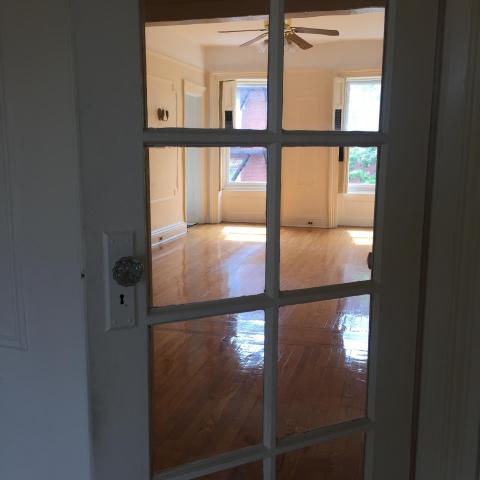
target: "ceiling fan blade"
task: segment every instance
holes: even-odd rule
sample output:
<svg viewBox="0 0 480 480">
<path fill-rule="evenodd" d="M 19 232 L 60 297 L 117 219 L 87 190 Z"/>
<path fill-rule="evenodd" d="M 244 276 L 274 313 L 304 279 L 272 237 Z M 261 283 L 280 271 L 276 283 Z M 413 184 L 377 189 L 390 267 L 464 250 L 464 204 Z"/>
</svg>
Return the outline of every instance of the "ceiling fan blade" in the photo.
<svg viewBox="0 0 480 480">
<path fill-rule="evenodd" d="M 294 33 L 292 33 L 287 37 L 287 41 L 289 41 L 293 42 L 299 46 L 300 48 L 304 50 L 309 49 L 313 47 L 313 45 L 306 41 L 302 38 Z"/>
<path fill-rule="evenodd" d="M 265 32 L 268 30 L 264 28 L 262 29 L 254 29 L 236 30 L 228 30 L 218 31 L 218 33 L 229 33 L 248 32 Z"/>
<path fill-rule="evenodd" d="M 253 44 L 262 39 L 268 35 L 267 33 L 262 33 L 256 37 L 240 45 L 240 47 L 245 47 Z"/>
<path fill-rule="evenodd" d="M 293 31 L 296 33 L 320 34 L 322 35 L 333 36 L 339 36 L 339 33 L 340 34 L 338 30 L 332 30 L 315 28 L 303 27 L 293 27 Z"/>
</svg>

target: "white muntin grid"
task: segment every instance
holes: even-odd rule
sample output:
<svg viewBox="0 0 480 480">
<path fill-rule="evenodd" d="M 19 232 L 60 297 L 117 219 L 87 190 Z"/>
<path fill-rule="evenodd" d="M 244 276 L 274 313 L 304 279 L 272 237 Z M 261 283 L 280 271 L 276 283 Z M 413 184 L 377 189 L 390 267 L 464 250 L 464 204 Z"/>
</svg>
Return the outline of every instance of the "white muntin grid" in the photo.
<svg viewBox="0 0 480 480">
<path fill-rule="evenodd" d="M 387 152 L 388 138 L 382 131 L 376 132 L 302 131 L 283 131 L 282 126 L 283 82 L 284 0 L 270 0 L 269 29 L 268 94 L 268 125 L 265 131 L 251 130 L 194 129 L 184 128 L 144 129 L 144 147 L 181 146 L 265 146 L 268 152 L 267 189 L 265 294 L 179 305 L 150 308 L 147 320 L 149 326 L 159 324 L 248 311 L 265 310 L 264 390 L 263 401 L 263 443 L 201 460 L 153 474 L 154 480 L 185 480 L 192 479 L 255 461 L 263 461 L 264 480 L 274 480 L 276 476 L 275 467 L 276 456 L 290 451 L 324 442 L 358 432 L 366 432 L 365 472 L 368 479 L 372 461 L 373 407 L 369 401 L 366 418 L 341 423 L 290 436 L 279 440 L 276 433 L 276 411 L 278 315 L 281 306 L 362 295 L 370 295 L 369 398 L 375 382 L 375 359 L 376 331 L 379 290 L 382 204 L 385 179 L 385 169 L 379 168 L 377 179 L 376 212 L 376 229 L 374 242 L 375 264 L 372 280 L 281 292 L 279 286 L 280 242 L 281 166 L 282 147 L 289 146 L 309 147 L 358 146 L 379 146 L 379 164 L 384 164 Z M 382 112 L 380 125 L 384 127 L 390 87 L 388 62 L 384 62 L 382 97 Z M 384 55 L 388 60 L 388 37 Z"/>
</svg>

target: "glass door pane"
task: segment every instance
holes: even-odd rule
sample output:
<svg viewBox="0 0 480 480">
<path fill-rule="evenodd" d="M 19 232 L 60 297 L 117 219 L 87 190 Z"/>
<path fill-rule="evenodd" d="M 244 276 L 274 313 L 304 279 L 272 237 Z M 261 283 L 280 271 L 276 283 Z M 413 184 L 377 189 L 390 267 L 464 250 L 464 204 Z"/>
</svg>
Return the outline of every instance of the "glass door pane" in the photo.
<svg viewBox="0 0 480 480">
<path fill-rule="evenodd" d="M 266 104 L 268 57 L 268 0 L 258 0 L 242 7 L 234 2 L 218 2 L 212 7 L 212 2 L 200 1 L 186 3 L 178 2 L 145 2 L 144 15 L 146 94 L 146 125 L 151 128 L 187 128 L 266 129 Z M 197 101 L 196 110 L 192 112 L 189 97 L 195 97 Z M 188 117 L 195 113 L 199 120 L 193 124 Z M 249 118 L 253 109 L 255 119 Z"/>
<path fill-rule="evenodd" d="M 308 12 L 301 9 L 301 2 L 287 5 L 284 29 L 284 96 L 283 127 L 289 130 L 365 130 L 378 131 L 380 108 L 380 87 L 383 65 L 383 55 L 385 20 L 385 9 L 380 7 L 366 9 L 325 11 L 325 2 L 318 1 L 314 8 L 315 2 L 309 2 Z M 346 115 L 361 107 L 360 115 L 364 116 L 366 109 L 371 120 L 371 125 L 348 122 Z"/>
<path fill-rule="evenodd" d="M 153 471 L 157 472 L 233 450 L 258 444 L 262 442 L 262 412 L 264 353 L 264 312 L 259 311 L 211 317 L 151 327 L 151 438 Z"/>
<path fill-rule="evenodd" d="M 282 177 L 280 247 L 280 286 L 283 291 L 370 280 L 372 273 L 368 255 L 373 251 L 378 153 L 377 147 L 284 147 L 282 154 Z"/>
<path fill-rule="evenodd" d="M 148 181 L 150 202 L 149 209 L 151 249 L 151 304 L 155 307 L 261 294 L 265 289 L 266 196 L 267 180 L 267 153 L 265 147 L 180 147 L 148 148 Z M 218 183 L 214 187 L 211 176 L 216 173 Z"/>
<path fill-rule="evenodd" d="M 359 296 L 284 307 L 280 308 L 279 326 L 277 430 L 279 438 L 294 434 L 301 433 L 325 426 L 366 417 L 367 395 L 370 304 L 369 296 Z"/>
</svg>

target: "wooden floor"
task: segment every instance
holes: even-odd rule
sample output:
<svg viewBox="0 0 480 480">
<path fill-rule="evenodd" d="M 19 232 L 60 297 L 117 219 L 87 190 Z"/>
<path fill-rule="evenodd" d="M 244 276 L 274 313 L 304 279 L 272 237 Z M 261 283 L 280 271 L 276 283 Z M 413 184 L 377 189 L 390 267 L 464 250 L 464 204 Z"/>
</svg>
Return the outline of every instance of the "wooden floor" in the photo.
<svg viewBox="0 0 480 480">
<path fill-rule="evenodd" d="M 157 471 L 262 442 L 263 361 L 264 357 L 264 312 L 249 312 L 152 327 L 152 468 Z M 279 325 L 277 433 L 281 437 L 364 416 L 366 404 L 369 298 L 364 296 L 281 308 Z M 154 254 L 155 293 L 158 298 L 175 298 L 182 301 L 258 293 L 255 289 L 263 290 L 263 281 L 254 277 L 263 274 L 264 244 L 260 227 L 244 226 L 244 230 L 228 229 L 223 225 L 194 227 L 187 237 L 167 245 Z M 287 288 L 298 288 L 322 284 L 368 278 L 369 273 L 364 264 L 369 248 L 370 231 L 360 229 L 316 230 L 287 228 L 282 230 L 282 284 Z M 278 457 L 277 476 L 280 480 L 312 479 L 335 480 L 360 480 L 363 461 L 363 435 L 356 435 Z M 202 478 L 213 480 L 262 479 L 262 464 L 259 462 Z M 175 286 L 169 289 L 167 297 L 158 280 L 162 273 L 170 277 Z M 193 264 L 203 273 L 198 286 L 189 282 Z M 168 254 L 176 258 L 183 258 L 181 273 L 175 271 Z M 171 270 L 159 269 L 169 261 Z M 229 265 L 217 265 L 222 259 Z"/>
<path fill-rule="evenodd" d="M 189 228 L 186 236 L 154 248 L 152 252 L 152 303 L 156 306 L 194 302 L 262 293 L 265 287 L 265 226 L 236 224 L 200 225 Z M 372 229 L 346 228 L 329 229 L 282 227 L 281 232 L 281 289 L 287 290 L 370 279 L 366 261 L 372 243 Z"/>
</svg>

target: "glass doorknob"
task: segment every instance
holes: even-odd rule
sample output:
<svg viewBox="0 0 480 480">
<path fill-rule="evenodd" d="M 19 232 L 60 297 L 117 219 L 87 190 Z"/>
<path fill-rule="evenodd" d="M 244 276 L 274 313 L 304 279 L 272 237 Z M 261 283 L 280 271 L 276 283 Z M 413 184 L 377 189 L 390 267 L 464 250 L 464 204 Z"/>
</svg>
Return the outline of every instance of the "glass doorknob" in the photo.
<svg viewBox="0 0 480 480">
<path fill-rule="evenodd" d="M 115 262 L 112 271 L 113 279 L 120 285 L 124 287 L 134 286 L 141 280 L 143 273 L 144 267 L 141 261 L 134 257 L 130 256 L 126 256 L 121 258 Z"/>
</svg>

